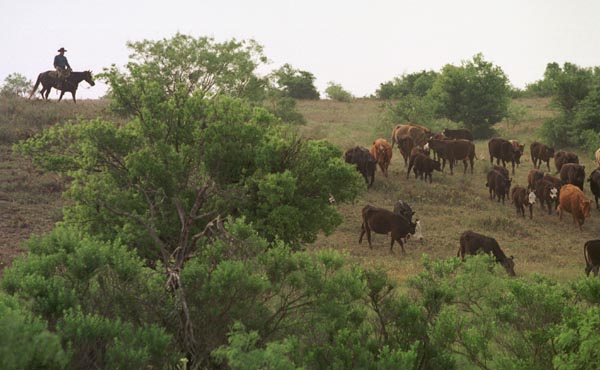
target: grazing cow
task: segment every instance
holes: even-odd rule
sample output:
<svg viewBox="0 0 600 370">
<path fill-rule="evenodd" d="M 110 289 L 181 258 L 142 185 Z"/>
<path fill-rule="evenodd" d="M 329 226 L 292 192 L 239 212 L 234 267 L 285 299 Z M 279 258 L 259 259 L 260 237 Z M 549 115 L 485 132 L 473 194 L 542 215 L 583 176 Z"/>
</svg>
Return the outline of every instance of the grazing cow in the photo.
<svg viewBox="0 0 600 370">
<path fill-rule="evenodd" d="M 362 210 L 362 214 L 363 222 L 361 228 L 361 233 L 359 239 L 359 245 L 366 232 L 369 246 L 372 250 L 371 237 L 371 231 L 380 234 L 384 234 L 391 233 L 391 238 L 390 251 L 393 251 L 394 242 L 397 241 L 400 245 L 403 253 L 405 253 L 404 247 L 402 239 L 407 237 L 410 234 L 415 235 L 418 220 L 413 222 L 398 214 L 394 214 L 392 211 L 367 205 Z"/>
<path fill-rule="evenodd" d="M 440 162 L 432 159 L 421 153 L 417 153 L 411 158 L 407 174 L 407 179 L 409 178 L 410 172 L 412 168 L 414 170 L 415 178 L 419 178 L 425 181 L 429 178 L 429 182 L 432 183 L 432 174 L 434 170 L 441 171 L 441 167 Z"/>
<path fill-rule="evenodd" d="M 473 141 L 473 137 L 472 132 L 466 129 L 447 129 L 447 128 L 442 131 L 442 134 L 446 137 L 450 139 L 462 139 L 466 140 Z"/>
<path fill-rule="evenodd" d="M 401 215 L 407 219 L 412 222 L 412 218 L 415 213 L 407 202 L 400 200 L 394 205 L 393 213 Z M 418 220 L 415 230 L 414 238 L 422 242 L 423 242 L 424 238 L 422 231 L 422 221 Z M 410 238 L 410 233 L 406 238 L 405 243 Z"/>
<path fill-rule="evenodd" d="M 587 240 L 584 245 L 584 256 L 586 264 L 585 272 L 588 277 L 589 273 L 593 271 L 594 276 L 598 277 L 600 266 L 600 240 Z"/>
<path fill-rule="evenodd" d="M 385 177 L 389 176 L 388 175 L 388 168 L 391 161 L 392 155 L 392 148 L 390 144 L 384 138 L 379 138 L 373 142 L 371 149 L 371 153 L 376 160 L 379 166 Z"/>
<path fill-rule="evenodd" d="M 508 197 L 510 189 L 512 179 L 506 178 L 500 171 L 492 170 L 488 173 L 487 178 L 486 187 L 489 187 L 490 199 L 494 199 L 495 196 L 499 203 L 501 199 L 503 205 L 506 197 Z"/>
<path fill-rule="evenodd" d="M 535 194 L 539 202 L 542 209 L 543 209 L 545 204 L 547 205 L 549 214 L 552 214 L 552 210 L 558 206 L 559 188 L 553 183 L 545 179 L 541 179 L 535 183 Z"/>
<path fill-rule="evenodd" d="M 524 154 L 525 146 L 524 144 L 520 144 L 518 140 L 509 140 L 509 141 L 515 150 L 519 151 L 519 158 Z M 517 167 L 519 166 L 520 162 L 521 161 L 517 162 Z"/>
<path fill-rule="evenodd" d="M 590 175 L 590 176 L 587 181 L 590 182 L 590 187 L 591 191 L 595 198 L 596 208 L 600 210 L 598 203 L 598 199 L 600 196 L 600 167 L 597 167 Z"/>
<path fill-rule="evenodd" d="M 530 219 L 532 219 L 533 207 L 536 201 L 536 196 L 534 192 L 528 190 L 523 187 L 519 186 L 515 186 L 511 191 L 511 199 L 514 204 L 516 209 L 517 215 L 521 214 L 525 218 L 525 207 L 528 207 L 530 212 Z"/>
<path fill-rule="evenodd" d="M 594 162 L 600 166 L 600 149 L 597 149 L 594 156 L 595 158 Z"/>
<path fill-rule="evenodd" d="M 550 171 L 549 163 L 550 159 L 554 157 L 554 148 L 538 142 L 533 142 L 530 146 L 531 158 L 535 168 L 539 169 L 542 163 L 542 162 L 546 162 L 548 171 Z"/>
<path fill-rule="evenodd" d="M 467 161 L 469 161 L 471 170 L 471 174 L 473 174 L 473 170 L 475 153 L 475 147 L 472 141 L 460 139 L 456 140 L 452 139 L 443 140 L 431 139 L 428 142 L 430 148 L 436 152 L 443 161 L 442 166 L 442 170 L 445 168 L 446 159 L 449 163 L 450 169 L 450 174 L 453 175 L 454 162 L 457 161 L 462 160 L 464 165 L 464 170 L 463 174 L 466 174 L 468 165 Z"/>
<path fill-rule="evenodd" d="M 508 140 L 501 138 L 493 138 L 488 142 L 488 146 L 490 157 L 490 161 L 492 164 L 495 157 L 496 159 L 496 164 L 500 165 L 500 161 L 502 161 L 502 166 L 506 168 L 506 163 L 509 162 L 512 164 L 512 173 L 514 176 L 515 170 L 515 165 L 520 163 L 521 152 L 513 147 L 513 146 Z"/>
<path fill-rule="evenodd" d="M 493 254 L 497 262 L 499 262 L 506 270 L 510 276 L 516 276 L 514 269 L 514 260 L 513 256 L 507 257 L 501 249 L 497 241 L 493 238 L 469 230 L 462 233 L 460 237 L 460 245 L 457 256 L 464 260 L 465 255 L 474 255 L 480 251 L 487 254 Z"/>
<path fill-rule="evenodd" d="M 590 216 L 590 208 L 591 200 L 586 200 L 582 191 L 577 186 L 570 184 L 566 184 L 560 189 L 559 200 L 559 205 L 556 210 L 559 212 L 560 220 L 562 220 L 563 211 L 571 213 L 575 222 L 579 225 L 580 230 L 582 230 L 582 226 L 586 218 Z"/>
<path fill-rule="evenodd" d="M 536 186 L 536 183 L 544 177 L 544 172 L 541 171 L 536 169 L 533 169 L 529 171 L 528 176 L 528 185 L 527 189 L 531 191 L 535 190 Z"/>
<path fill-rule="evenodd" d="M 585 180 L 585 166 L 573 163 L 566 163 L 561 167 L 560 174 L 560 178 L 564 183 L 576 185 L 578 187 L 583 191 L 583 187 Z"/>
<path fill-rule="evenodd" d="M 357 169 L 363 176 L 368 186 L 371 187 L 374 181 L 375 173 L 377 162 L 368 149 L 360 146 L 356 146 L 347 150 L 344 155 L 345 162 L 351 164 L 355 164 Z"/>
<path fill-rule="evenodd" d="M 559 151 L 554 154 L 555 165 L 557 170 L 557 173 L 560 173 L 560 171 L 563 165 L 567 163 L 572 163 L 579 164 L 579 160 L 577 155 L 575 153 L 569 152 L 562 150 Z"/>
</svg>

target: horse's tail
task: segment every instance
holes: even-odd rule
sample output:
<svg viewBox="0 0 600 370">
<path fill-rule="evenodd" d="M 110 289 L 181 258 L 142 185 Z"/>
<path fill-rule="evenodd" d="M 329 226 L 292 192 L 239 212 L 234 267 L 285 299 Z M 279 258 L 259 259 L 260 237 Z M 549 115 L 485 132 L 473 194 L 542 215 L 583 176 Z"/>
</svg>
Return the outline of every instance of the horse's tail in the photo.
<svg viewBox="0 0 600 370">
<path fill-rule="evenodd" d="M 33 96 L 35 92 L 39 86 L 41 79 L 42 73 L 40 73 L 36 81 L 32 91 L 31 92 L 28 99 L 31 99 Z"/>
</svg>

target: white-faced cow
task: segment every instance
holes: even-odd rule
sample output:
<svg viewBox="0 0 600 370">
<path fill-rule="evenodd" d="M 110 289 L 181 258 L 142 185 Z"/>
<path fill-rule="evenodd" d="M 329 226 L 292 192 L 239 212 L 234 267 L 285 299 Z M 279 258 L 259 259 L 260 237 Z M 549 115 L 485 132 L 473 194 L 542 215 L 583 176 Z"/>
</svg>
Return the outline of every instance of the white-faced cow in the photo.
<svg viewBox="0 0 600 370">
<path fill-rule="evenodd" d="M 529 208 L 530 218 L 532 220 L 533 206 L 536 202 L 536 196 L 534 192 L 528 190 L 523 187 L 519 186 L 514 186 L 511 191 L 511 199 L 514 204 L 516 209 L 517 215 L 521 215 L 525 218 L 525 212 L 524 208 L 527 207 Z"/>
<path fill-rule="evenodd" d="M 510 276 L 515 276 L 513 256 L 507 257 L 500 247 L 497 241 L 493 238 L 468 230 L 461 234 L 460 239 L 460 245 L 457 256 L 464 260 L 465 255 L 474 255 L 480 252 L 493 255 L 497 261 L 504 267 Z"/>
</svg>

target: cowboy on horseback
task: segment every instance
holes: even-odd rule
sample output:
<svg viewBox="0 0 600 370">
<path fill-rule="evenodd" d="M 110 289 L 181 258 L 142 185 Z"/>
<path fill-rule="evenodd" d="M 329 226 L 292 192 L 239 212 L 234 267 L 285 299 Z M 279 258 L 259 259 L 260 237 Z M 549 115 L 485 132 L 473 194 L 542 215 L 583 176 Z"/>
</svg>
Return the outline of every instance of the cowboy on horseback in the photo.
<svg viewBox="0 0 600 370">
<path fill-rule="evenodd" d="M 69 77 L 71 70 L 71 66 L 70 66 L 66 57 L 64 54 L 67 50 L 62 47 L 58 50 L 59 54 L 54 57 L 54 66 L 56 70 L 57 77 L 57 81 L 56 88 L 62 90 L 63 86 L 63 83 L 67 83 L 66 79 Z"/>
</svg>

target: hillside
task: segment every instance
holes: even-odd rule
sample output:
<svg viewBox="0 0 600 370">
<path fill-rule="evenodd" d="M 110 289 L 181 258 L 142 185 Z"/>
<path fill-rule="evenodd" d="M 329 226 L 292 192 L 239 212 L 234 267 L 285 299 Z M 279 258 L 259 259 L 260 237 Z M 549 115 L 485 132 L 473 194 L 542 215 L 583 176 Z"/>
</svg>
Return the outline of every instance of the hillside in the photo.
<svg viewBox="0 0 600 370">
<path fill-rule="evenodd" d="M 517 274 L 541 273 L 564 281 L 583 274 L 583 263 L 582 247 L 585 240 L 596 238 L 600 227 L 600 217 L 595 209 L 580 233 L 569 214 L 561 222 L 556 215 L 549 215 L 536 206 L 533 220 L 519 218 L 509 200 L 505 205 L 490 201 L 485 182 L 485 176 L 491 167 L 487 152 L 487 141 L 477 141 L 476 146 L 477 159 L 474 174 L 462 175 L 462 163 L 458 166 L 454 176 L 434 172 L 432 185 L 407 177 L 399 152 L 395 148 L 389 177 L 385 178 L 377 171 L 374 187 L 362 194 L 354 204 L 337 205 L 344 218 L 343 224 L 330 236 L 321 236 L 310 250 L 329 248 L 346 253 L 351 259 L 363 265 L 380 267 L 401 281 L 407 276 L 420 271 L 423 252 L 434 259 L 455 256 L 458 246 L 458 236 L 467 228 L 495 237 L 508 255 L 514 255 Z M 8 264 L 16 254 L 21 253 L 20 243 L 31 235 L 46 232 L 60 219 L 60 209 L 64 203 L 60 196 L 64 186 L 56 176 L 40 172 L 10 150 L 11 141 L 29 136 L 41 128 L 80 115 L 88 119 L 99 115 L 106 116 L 106 101 L 81 101 L 75 106 L 69 102 L 55 103 L 31 102 L 19 103 L 18 109 L 12 108 L 12 121 L 0 121 L 0 208 L 0 268 Z M 306 137 L 318 139 L 324 138 L 340 146 L 342 150 L 355 145 L 369 146 L 376 137 L 389 138 L 393 123 L 384 123 L 383 115 L 385 108 L 380 101 L 360 99 L 350 103 L 326 101 L 300 101 L 297 106 L 309 123 L 300 129 Z M 422 222 L 426 238 L 423 245 L 410 240 L 404 256 L 397 245 L 391 254 L 389 248 L 389 237 L 375 234 L 373 238 L 374 248 L 370 250 L 366 242 L 358 244 L 360 229 L 360 210 L 367 203 L 391 209 L 398 198 L 409 202 Z M 528 99 L 515 102 L 527 108 L 525 120 L 512 127 L 500 122 L 497 129 L 504 138 L 517 139 L 526 144 L 526 152 L 513 180 L 513 185 L 525 185 L 527 173 L 533 167 L 529 155 L 529 143 L 538 138 L 537 131 L 544 119 L 553 114 L 545 99 Z M 587 170 L 594 168 L 590 153 L 578 153 Z M 24 120 L 23 115 L 40 111 L 40 115 Z M 586 188 L 586 196 L 591 197 L 590 191 Z M 10 109 L 3 104 L 3 112 Z"/>
</svg>

